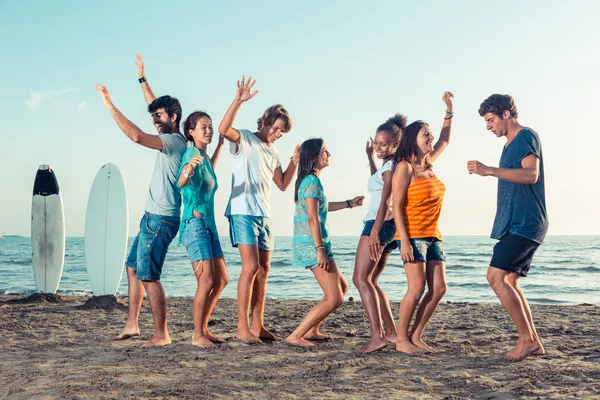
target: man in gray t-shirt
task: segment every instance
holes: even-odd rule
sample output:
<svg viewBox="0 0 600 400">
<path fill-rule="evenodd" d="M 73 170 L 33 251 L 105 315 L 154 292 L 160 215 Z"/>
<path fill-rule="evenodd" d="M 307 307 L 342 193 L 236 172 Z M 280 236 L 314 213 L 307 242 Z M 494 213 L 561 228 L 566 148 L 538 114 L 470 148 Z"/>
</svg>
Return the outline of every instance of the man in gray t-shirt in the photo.
<svg viewBox="0 0 600 400">
<path fill-rule="evenodd" d="M 151 149 L 158 150 L 146 202 L 145 212 L 140 224 L 140 230 L 135 239 L 126 262 L 127 267 L 129 303 L 128 318 L 125 327 L 115 339 L 120 340 L 127 339 L 140 334 L 138 322 L 144 291 L 146 291 L 154 319 L 154 334 L 144 346 L 163 346 L 171 343 L 166 321 L 166 298 L 160 279 L 162 268 L 169 245 L 178 232 L 180 217 L 181 198 L 177 182 L 177 177 L 182 157 L 186 149 L 186 140 L 178 130 L 182 114 L 179 100 L 169 96 L 155 98 L 143 74 L 143 61 L 138 57 L 141 74 L 139 78 L 153 123 L 159 135 L 153 135 L 143 132 L 114 106 L 107 90 L 103 85 L 96 85 L 96 89 L 101 95 L 105 105 L 123 132 L 134 142 Z"/>
<path fill-rule="evenodd" d="M 527 276 L 534 253 L 542 242 L 547 231 L 548 223 L 545 201 L 544 170 L 541 141 L 536 131 L 519 125 L 517 109 L 511 96 L 494 94 L 481 104 L 479 112 L 486 122 L 486 127 L 498 137 L 507 137 L 500 161 L 499 168 L 489 167 L 477 161 L 468 161 L 468 171 L 482 176 L 493 176 L 498 178 L 497 211 L 491 237 L 500 241 L 495 245 L 492 259 L 487 274 L 488 282 L 515 323 L 518 333 L 517 345 L 503 356 L 510 361 L 520 361 L 531 355 L 544 354 L 544 348 L 535 328 L 531 311 L 526 298 L 518 283 L 519 278 Z"/>
</svg>

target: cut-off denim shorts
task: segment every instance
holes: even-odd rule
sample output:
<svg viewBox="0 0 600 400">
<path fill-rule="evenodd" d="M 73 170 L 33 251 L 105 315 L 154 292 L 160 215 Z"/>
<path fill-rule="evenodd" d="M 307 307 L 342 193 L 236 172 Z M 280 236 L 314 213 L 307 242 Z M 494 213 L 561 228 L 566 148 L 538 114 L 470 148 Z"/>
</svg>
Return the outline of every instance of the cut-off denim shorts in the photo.
<svg viewBox="0 0 600 400">
<path fill-rule="evenodd" d="M 207 224 L 204 216 L 195 216 L 186 221 L 186 225 L 181 237 L 181 241 L 187 249 L 190 259 L 192 263 L 197 261 L 208 260 L 215 258 L 223 258 L 223 253 L 219 239 L 218 234 L 210 229 Z"/>
<path fill-rule="evenodd" d="M 433 237 L 421 238 L 410 239 L 410 242 L 413 248 L 414 262 L 441 261 L 446 261 L 446 256 L 443 241 Z M 401 241 L 397 240 L 398 249 L 401 249 Z"/>
</svg>

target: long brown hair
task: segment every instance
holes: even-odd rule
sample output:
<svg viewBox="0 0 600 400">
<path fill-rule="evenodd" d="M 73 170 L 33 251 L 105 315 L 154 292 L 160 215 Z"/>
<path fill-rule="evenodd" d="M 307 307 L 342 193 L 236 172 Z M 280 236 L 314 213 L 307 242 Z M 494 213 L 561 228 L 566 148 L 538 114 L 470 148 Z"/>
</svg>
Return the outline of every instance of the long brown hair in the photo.
<svg viewBox="0 0 600 400">
<path fill-rule="evenodd" d="M 300 147 L 300 158 L 296 181 L 294 199 L 296 203 L 298 200 L 298 189 L 303 179 L 307 176 L 314 173 L 317 161 L 321 153 L 321 150 L 324 142 L 322 138 L 315 138 L 304 141 Z"/>
<path fill-rule="evenodd" d="M 424 126 L 428 126 L 428 124 L 422 120 L 418 120 L 411 123 L 404 129 L 401 136 L 400 143 L 393 157 L 393 169 L 403 160 L 411 163 L 415 161 L 418 155 L 418 151 L 417 138 L 420 131 Z M 425 155 L 425 168 L 431 171 L 432 165 L 429 159 L 429 155 Z"/>
</svg>

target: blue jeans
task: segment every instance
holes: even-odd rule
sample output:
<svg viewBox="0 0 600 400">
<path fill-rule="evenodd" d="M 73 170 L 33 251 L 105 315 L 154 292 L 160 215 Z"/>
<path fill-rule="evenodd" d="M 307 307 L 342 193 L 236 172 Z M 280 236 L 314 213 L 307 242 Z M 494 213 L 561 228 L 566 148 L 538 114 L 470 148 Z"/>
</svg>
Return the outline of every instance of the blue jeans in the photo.
<svg viewBox="0 0 600 400">
<path fill-rule="evenodd" d="M 396 228 L 394 220 L 384 221 L 381 227 L 379 233 L 379 238 L 385 252 L 391 253 L 398 246 L 395 240 Z M 376 220 L 369 220 L 364 223 L 364 227 L 361 236 L 365 236 L 369 237 L 374 224 Z"/>
<path fill-rule="evenodd" d="M 145 212 L 140 223 L 140 230 L 135 239 L 126 262 L 126 265 L 136 271 L 137 280 L 150 281 L 155 281 L 160 280 L 163 265 L 169 246 L 171 242 L 178 232 L 180 221 L 178 217 L 166 216 L 162 216 Z"/>
<path fill-rule="evenodd" d="M 425 262 L 437 260 L 438 261 L 445 261 L 446 257 L 443 242 L 438 239 L 433 237 L 421 238 L 409 239 L 413 249 L 414 262 Z M 397 239 L 398 248 L 401 249 L 401 241 Z"/>
<path fill-rule="evenodd" d="M 271 232 L 271 219 L 263 217 L 247 215 L 232 215 L 229 217 L 230 227 L 229 232 L 232 246 L 236 247 L 239 245 L 256 245 L 260 250 L 271 251 L 274 249 L 274 236 Z"/>
<path fill-rule="evenodd" d="M 191 217 L 186 223 L 184 232 L 182 234 L 181 241 L 186 248 L 190 257 L 192 263 L 197 261 L 206 260 L 210 260 L 214 258 L 223 258 L 223 253 L 217 233 L 210 230 L 206 223 L 205 219 L 202 215 L 201 217 Z"/>
</svg>

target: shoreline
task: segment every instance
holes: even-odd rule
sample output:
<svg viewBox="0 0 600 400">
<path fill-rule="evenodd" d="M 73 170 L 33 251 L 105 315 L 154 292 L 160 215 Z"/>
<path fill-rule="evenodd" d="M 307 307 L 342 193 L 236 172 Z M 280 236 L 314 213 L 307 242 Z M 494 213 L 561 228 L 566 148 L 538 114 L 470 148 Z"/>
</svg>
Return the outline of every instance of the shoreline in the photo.
<svg viewBox="0 0 600 400">
<path fill-rule="evenodd" d="M 531 357 L 518 364 L 502 360 L 502 355 L 516 342 L 516 333 L 507 314 L 497 303 L 442 303 L 425 332 L 424 340 L 442 352 L 433 355 L 407 356 L 396 352 L 392 346 L 370 355 L 357 354 L 354 347 L 368 339 L 370 330 L 361 302 L 346 302 L 325 321 L 322 329 L 336 338 L 313 349 L 293 348 L 281 342 L 250 346 L 235 340 L 236 304 L 234 299 L 220 299 L 210 323 L 211 330 L 226 339 L 227 343 L 214 350 L 201 350 L 190 345 L 193 327 L 191 298 L 170 298 L 168 304 L 169 329 L 173 344 L 163 348 L 144 349 L 140 347 L 152 333 L 152 316 L 145 300 L 140 317 L 141 337 L 119 342 L 110 339 L 121 330 L 126 318 L 126 307 L 84 310 L 79 307 L 89 298 L 65 296 L 62 303 L 5 303 L 16 296 L 0 295 L 0 397 L 13 399 L 50 398 L 293 398 L 356 398 L 375 397 L 398 398 L 545 398 L 600 397 L 600 307 L 593 305 L 532 305 L 534 319 L 547 351 L 545 356 Z M 269 299 L 265 311 L 265 325 L 283 338 L 294 329 L 315 301 Z M 397 317 L 398 302 L 392 302 L 392 310 Z M 127 298 L 118 298 L 119 303 L 126 306 Z"/>
</svg>

